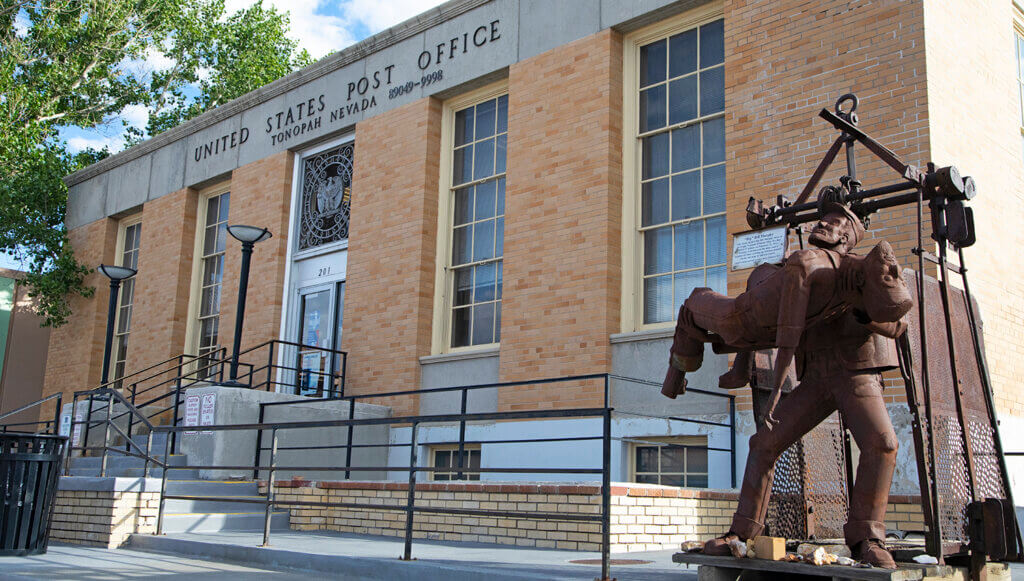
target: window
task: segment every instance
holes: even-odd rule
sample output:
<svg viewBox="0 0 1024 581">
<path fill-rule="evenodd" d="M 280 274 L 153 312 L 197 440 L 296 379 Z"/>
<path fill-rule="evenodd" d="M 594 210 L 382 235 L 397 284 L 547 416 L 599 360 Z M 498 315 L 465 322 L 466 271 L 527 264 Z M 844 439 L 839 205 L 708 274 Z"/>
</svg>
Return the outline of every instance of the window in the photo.
<svg viewBox="0 0 1024 581">
<path fill-rule="evenodd" d="M 459 480 L 458 467 L 458 446 L 432 447 L 432 459 L 431 466 L 435 468 L 453 468 L 454 470 L 450 472 L 439 471 L 433 472 L 433 481 L 450 481 Z M 463 450 L 463 470 L 461 480 L 480 480 L 480 456 L 481 452 L 479 446 L 467 446 Z"/>
<path fill-rule="evenodd" d="M 439 280 L 443 281 L 436 312 L 442 314 L 435 322 L 435 352 L 499 343 L 500 339 L 503 268 L 502 263 L 505 204 L 508 98 L 503 86 L 492 86 L 474 94 L 473 98 L 462 98 L 445 106 L 443 147 L 450 155 L 450 169 L 445 165 L 441 196 L 441 231 L 448 234 L 439 238 Z"/>
<path fill-rule="evenodd" d="M 1015 44 L 1015 52 L 1017 67 L 1017 83 L 1019 102 L 1021 113 L 1019 120 L 1022 144 L 1022 158 L 1024 158 L 1024 31 L 1020 28 L 1015 28 L 1014 40 Z"/>
<path fill-rule="evenodd" d="M 354 149 L 354 143 L 350 141 L 342 146 L 303 159 L 302 179 L 303 183 L 301 198 L 298 250 L 302 251 L 348 238 Z"/>
<path fill-rule="evenodd" d="M 124 376 L 127 357 L 128 344 L 134 299 L 134 291 L 135 277 L 122 281 L 116 316 L 112 355 L 113 378 L 118 381 L 112 386 L 116 389 L 121 388 L 120 378 Z M 141 219 L 138 216 L 124 219 L 119 226 L 118 246 L 116 264 L 122 266 L 137 270 L 141 230 Z"/>
<path fill-rule="evenodd" d="M 633 481 L 641 483 L 703 488 L 708 488 L 708 461 L 707 440 L 705 436 L 690 436 L 671 438 L 644 438 L 642 443 L 634 443 Z"/>
<path fill-rule="evenodd" d="M 726 292 L 726 225 L 723 19 L 705 21 L 682 29 L 678 26 L 636 38 L 626 46 L 631 51 L 633 72 L 634 107 L 628 110 L 630 133 L 625 152 L 638 162 L 630 170 L 633 210 L 627 210 L 627 218 L 633 222 L 626 255 L 640 266 L 632 272 L 629 293 L 636 298 L 625 318 L 636 328 L 672 322 L 679 307 L 694 288 L 709 287 L 720 292 Z"/>
<path fill-rule="evenodd" d="M 202 229 L 198 236 L 200 246 L 197 252 L 199 261 L 198 306 L 195 310 L 196 315 L 195 324 L 196 333 L 193 343 L 195 354 L 200 355 L 198 369 L 201 377 L 207 377 L 214 374 L 216 367 L 210 367 L 216 356 L 216 352 L 219 348 L 219 324 L 221 291 L 223 279 L 224 261 L 230 193 L 225 191 L 208 197 L 201 201 L 202 209 L 200 219 Z"/>
</svg>

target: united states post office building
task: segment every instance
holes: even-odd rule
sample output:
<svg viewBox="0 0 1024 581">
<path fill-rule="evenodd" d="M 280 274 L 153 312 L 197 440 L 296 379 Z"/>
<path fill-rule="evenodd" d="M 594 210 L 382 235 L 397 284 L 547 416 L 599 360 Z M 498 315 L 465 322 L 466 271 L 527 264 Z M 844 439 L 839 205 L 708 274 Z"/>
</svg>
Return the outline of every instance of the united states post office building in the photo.
<svg viewBox="0 0 1024 581">
<path fill-rule="evenodd" d="M 67 227 L 76 255 L 85 265 L 126 264 L 139 270 L 119 300 L 111 367 L 118 376 L 182 354 L 203 355 L 231 345 L 241 264 L 240 244 L 225 233 L 232 223 L 267 227 L 274 236 L 254 247 L 242 347 L 277 338 L 347 351 L 346 392 L 352 394 L 610 373 L 659 383 L 664 375 L 674 314 L 695 286 L 737 294 L 750 271 L 730 269 L 731 234 L 745 230 L 744 210 L 748 197 L 796 196 L 836 134 L 816 113 L 852 90 L 860 97 L 860 126 L 911 164 L 955 164 L 978 183 L 979 243 L 968 251 L 1007 449 L 1023 431 L 1024 303 L 1021 218 L 1024 214 L 1019 9 L 1011 1 L 774 1 L 452 0 L 68 177 Z M 727 421 L 727 400 L 703 394 L 666 400 L 649 384 L 614 379 L 610 403 L 616 410 L 613 479 L 697 487 L 730 488 L 729 456 L 699 447 L 729 448 L 729 430 L 650 417 L 681 416 Z M 52 332 L 44 394 L 87 388 L 99 384 L 107 310 L 106 279 L 92 273 L 95 297 L 74 299 L 71 323 Z M 603 406 L 602 382 L 528 384 L 471 398 L 470 411 L 506 411 Z M 865 247 L 885 237 L 908 267 L 915 238 L 911 211 L 897 208 L 874 216 Z M 572 419 L 494 424 L 533 437 L 574 433 Z M 567 464 L 594 443 L 567 443 L 531 454 L 533 461 Z M 748 389 L 737 393 L 739 470 L 752 424 Z M 712 355 L 689 385 L 714 392 L 728 360 Z M 858 176 L 867 186 L 891 183 L 897 176 L 862 153 Z M 897 427 L 906 435 L 909 418 L 898 381 L 886 391 Z M 435 413 L 435 399 L 394 399 L 393 414 Z M 631 438 L 694 444 L 659 458 Z M 909 437 L 900 451 L 901 466 L 914 464 Z M 914 476 L 900 473 L 896 487 L 917 488 Z M 317 385 L 298 388 L 317 396 Z M 823 183 L 836 183 L 838 168 Z"/>
</svg>

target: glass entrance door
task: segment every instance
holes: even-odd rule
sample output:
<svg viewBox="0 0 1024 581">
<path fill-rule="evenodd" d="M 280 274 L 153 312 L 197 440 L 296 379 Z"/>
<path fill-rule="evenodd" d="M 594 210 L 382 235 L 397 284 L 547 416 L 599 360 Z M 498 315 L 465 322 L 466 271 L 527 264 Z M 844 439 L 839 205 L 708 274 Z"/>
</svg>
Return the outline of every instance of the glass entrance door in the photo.
<svg viewBox="0 0 1024 581">
<path fill-rule="evenodd" d="M 343 359 L 337 352 L 341 344 L 344 295 L 344 280 L 336 283 L 301 289 L 298 294 L 299 318 L 299 336 L 294 340 L 303 346 L 298 349 L 296 367 L 299 371 L 295 387 L 297 394 L 312 397 L 336 397 L 340 394 Z"/>
</svg>

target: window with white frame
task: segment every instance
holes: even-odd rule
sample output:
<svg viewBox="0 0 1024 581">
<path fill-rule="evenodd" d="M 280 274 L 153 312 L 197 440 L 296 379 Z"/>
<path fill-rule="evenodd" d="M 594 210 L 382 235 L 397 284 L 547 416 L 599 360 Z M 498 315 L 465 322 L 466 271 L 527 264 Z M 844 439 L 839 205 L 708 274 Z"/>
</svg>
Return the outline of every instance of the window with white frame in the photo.
<svg viewBox="0 0 1024 581">
<path fill-rule="evenodd" d="M 461 479 L 460 477 L 459 454 L 457 446 L 436 446 L 431 448 L 431 466 L 442 470 L 432 472 L 432 479 L 436 481 L 473 480 L 480 480 L 480 465 L 481 451 L 479 445 L 466 445 L 463 450 L 461 472 Z M 452 468 L 449 472 L 442 469 Z"/>
<path fill-rule="evenodd" d="M 128 341 L 131 325 L 134 295 L 135 276 L 121 282 L 116 318 L 112 354 L 113 378 L 118 381 L 113 387 L 120 388 L 120 378 L 124 376 L 126 364 L 128 347 Z M 119 226 L 117 265 L 137 270 L 142 225 L 139 216 L 134 216 L 123 220 Z"/>
<path fill-rule="evenodd" d="M 195 322 L 196 336 L 195 343 L 199 360 L 199 376 L 206 377 L 212 375 L 216 369 L 211 364 L 219 347 L 219 327 L 221 298 L 230 196 L 229 191 L 207 197 L 203 202 L 204 208 L 201 219 L 202 230 L 199 236 L 200 246 L 198 253 L 199 262 L 198 303 Z"/>
<path fill-rule="evenodd" d="M 634 170 L 635 208 L 636 253 L 642 266 L 634 273 L 637 301 L 633 318 L 637 327 L 672 322 L 679 307 L 694 288 L 709 287 L 720 292 L 726 292 L 726 225 L 723 20 L 716 19 L 682 30 L 675 29 L 654 38 L 642 38 L 633 46 L 635 61 L 635 108 L 633 121 L 636 157 L 639 167 Z"/>
<path fill-rule="evenodd" d="M 633 444 L 633 482 L 686 487 L 708 488 L 708 453 L 706 436 L 672 437 L 642 438 L 641 441 Z"/>
<path fill-rule="evenodd" d="M 1021 135 L 1022 151 L 1022 159 L 1024 159 L 1024 31 L 1021 27 L 1017 26 L 1014 31 L 1015 55 L 1015 61 L 1017 65 L 1017 70 L 1016 75 L 1020 110 L 1019 123 Z"/>
<path fill-rule="evenodd" d="M 498 343 L 500 339 L 502 292 L 506 154 L 508 115 L 508 96 L 492 91 L 471 104 L 461 103 L 447 108 L 445 120 L 448 124 L 446 144 L 451 158 L 450 179 L 443 180 L 447 185 L 442 202 L 448 211 L 442 213 L 449 234 L 448 247 L 443 249 L 444 302 L 442 311 L 446 320 L 438 322 L 445 331 L 439 341 L 439 351 Z"/>
</svg>

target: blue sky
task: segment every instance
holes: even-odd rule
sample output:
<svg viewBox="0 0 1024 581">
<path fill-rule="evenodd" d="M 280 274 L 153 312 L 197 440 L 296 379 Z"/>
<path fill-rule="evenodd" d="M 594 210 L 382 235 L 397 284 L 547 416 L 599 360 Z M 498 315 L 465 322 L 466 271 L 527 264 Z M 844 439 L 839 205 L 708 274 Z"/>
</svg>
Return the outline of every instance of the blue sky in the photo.
<svg viewBox="0 0 1024 581">
<path fill-rule="evenodd" d="M 272 5 L 280 11 L 290 13 L 290 35 L 315 58 L 320 58 L 419 14 L 443 2 L 441 0 L 264 0 L 264 5 Z M 144 128 L 148 118 L 146 110 L 140 107 L 130 107 L 101 127 L 85 130 L 75 127 L 62 128 L 60 135 L 74 152 L 90 147 L 101 149 L 106 146 L 115 152 L 122 150 L 124 128 L 121 118 L 136 127 Z M 227 12 L 231 13 L 255 3 L 255 0 L 226 0 Z M 10 257 L 0 253 L 0 267 L 22 269 L 22 265 Z M 156 56 L 137 65 L 151 70 L 167 65 Z"/>
</svg>

